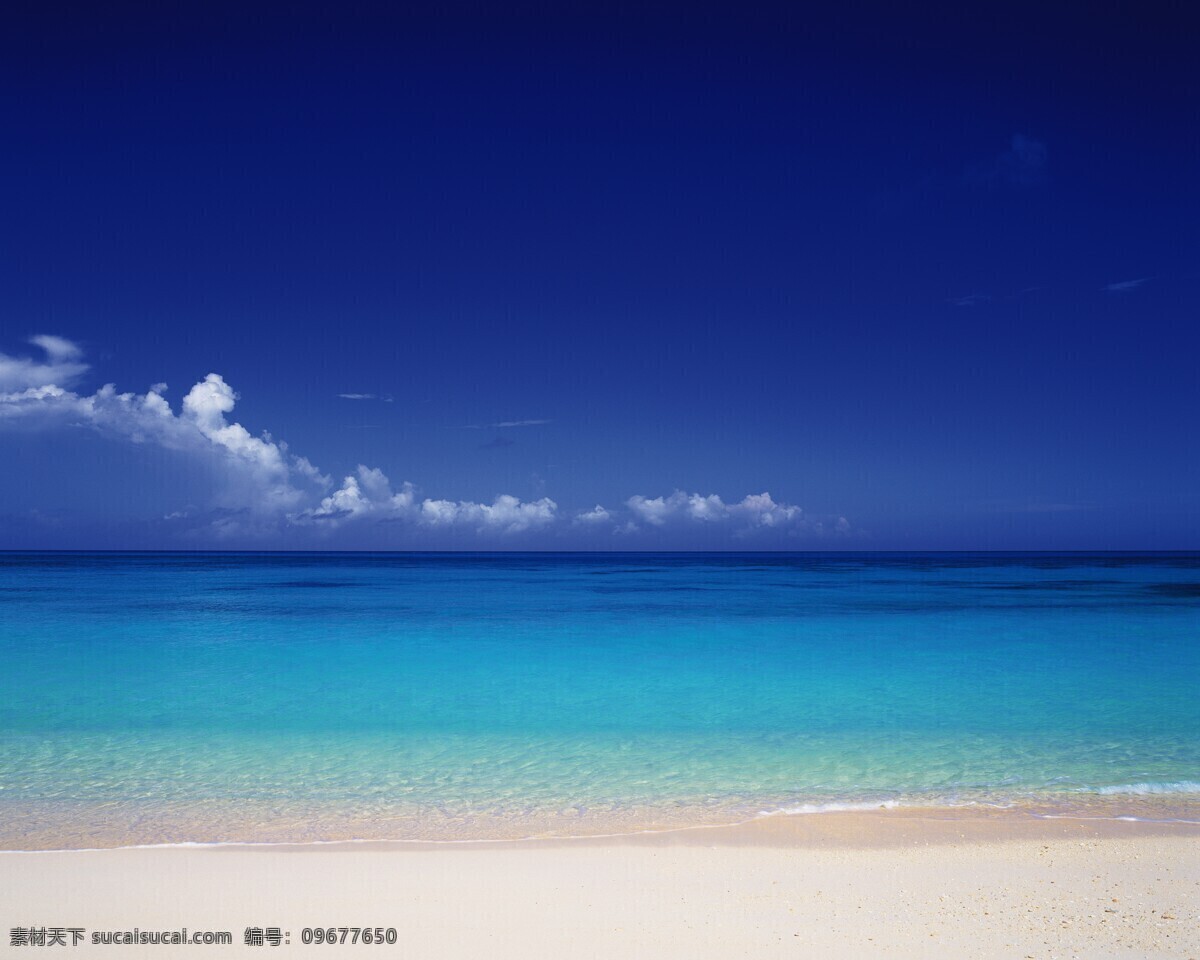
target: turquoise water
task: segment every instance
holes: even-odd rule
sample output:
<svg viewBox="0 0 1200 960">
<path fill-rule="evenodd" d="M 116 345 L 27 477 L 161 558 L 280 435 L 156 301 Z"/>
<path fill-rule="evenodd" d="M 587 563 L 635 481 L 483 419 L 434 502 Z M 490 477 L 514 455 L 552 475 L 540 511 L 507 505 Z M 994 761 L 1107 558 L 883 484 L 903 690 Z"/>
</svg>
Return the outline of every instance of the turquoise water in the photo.
<svg viewBox="0 0 1200 960">
<path fill-rule="evenodd" d="M 219 840 L 404 839 L 587 833 L 743 819 L 763 812 L 887 804 L 994 804 L 1130 815 L 1200 816 L 1200 555 L 364 554 L 116 554 L 0 553 L 0 847 L 21 848 Z"/>
</svg>

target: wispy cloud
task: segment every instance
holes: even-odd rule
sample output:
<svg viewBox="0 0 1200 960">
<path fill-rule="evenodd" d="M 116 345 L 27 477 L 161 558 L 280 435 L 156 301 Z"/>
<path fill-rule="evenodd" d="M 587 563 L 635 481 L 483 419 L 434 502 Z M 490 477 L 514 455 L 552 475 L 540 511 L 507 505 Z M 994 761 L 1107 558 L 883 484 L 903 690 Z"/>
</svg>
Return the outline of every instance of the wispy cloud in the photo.
<svg viewBox="0 0 1200 960">
<path fill-rule="evenodd" d="M 956 307 L 973 307 L 990 300 L 991 296 L 984 294 L 973 294 L 971 295 L 948 298 L 947 302 Z"/>
<path fill-rule="evenodd" d="M 78 345 L 62 337 L 42 334 L 30 337 L 28 342 L 39 348 L 44 355 L 44 359 L 13 356 L 0 352 L 0 391 L 22 390 L 52 384 L 67 386 L 74 382 L 88 370 L 88 365 L 82 362 L 82 351 Z"/>
<path fill-rule="evenodd" d="M 371 393 L 339 393 L 338 397 L 344 399 L 360 401 L 376 400 L 388 403 L 392 403 L 394 399 L 391 395 L 382 395 Z"/>
<path fill-rule="evenodd" d="M 968 182 L 1022 188 L 1042 185 L 1048 181 L 1048 151 L 1045 143 L 1020 134 L 1015 134 L 1011 139 L 1009 149 L 988 161 L 969 168 L 963 178 Z"/>
<path fill-rule="evenodd" d="M 1148 281 L 1151 278 L 1140 278 L 1107 284 L 1103 289 L 1108 292 L 1121 294 L 1135 291 Z"/>
<path fill-rule="evenodd" d="M 463 429 L 485 429 L 508 428 L 516 428 L 536 426 L 548 424 L 554 421 L 550 419 L 526 419 L 522 420 L 511 420 L 485 424 L 468 424 Z"/>
</svg>

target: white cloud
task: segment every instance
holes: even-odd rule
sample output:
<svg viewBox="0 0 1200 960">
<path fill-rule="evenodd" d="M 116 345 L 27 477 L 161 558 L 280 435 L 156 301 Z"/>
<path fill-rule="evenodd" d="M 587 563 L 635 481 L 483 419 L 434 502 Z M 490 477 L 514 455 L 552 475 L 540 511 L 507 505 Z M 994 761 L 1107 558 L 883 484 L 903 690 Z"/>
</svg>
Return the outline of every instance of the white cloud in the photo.
<svg viewBox="0 0 1200 960">
<path fill-rule="evenodd" d="M 686 509 L 690 519 L 706 522 L 725 520 L 728 510 L 719 495 L 702 496 L 698 494 L 694 494 L 688 497 Z"/>
<path fill-rule="evenodd" d="M 306 477 L 310 482 L 323 489 L 328 488 L 331 482 L 330 477 L 320 472 L 305 456 L 293 456 L 293 467 L 300 475 Z"/>
<path fill-rule="evenodd" d="M 636 518 L 644 522 L 657 526 L 663 525 L 670 516 L 676 512 L 685 495 L 677 491 L 668 498 L 660 497 L 649 499 L 640 495 L 635 495 L 626 501 L 626 505 Z"/>
<path fill-rule="evenodd" d="M 433 526 L 466 525 L 482 530 L 491 529 L 506 533 L 515 533 L 548 526 L 557 519 L 557 504 L 552 500 L 544 497 L 536 501 L 524 502 L 510 495 L 499 495 L 491 505 L 466 501 L 424 500 L 420 507 L 420 522 Z"/>
<path fill-rule="evenodd" d="M 412 515 L 414 508 L 414 487 L 406 482 L 399 493 L 393 493 L 387 478 L 379 468 L 370 468 L 359 464 L 356 474 L 345 477 L 342 486 L 331 495 L 324 498 L 316 508 L 295 515 L 290 518 L 293 522 L 320 521 L 337 521 L 371 517 L 378 519 L 399 519 Z"/>
<path fill-rule="evenodd" d="M 190 420 L 202 436 L 224 451 L 229 458 L 244 468 L 257 480 L 267 502 L 256 504 L 283 507 L 297 506 L 303 495 L 291 485 L 291 468 L 286 457 L 286 446 L 267 439 L 252 436 L 241 424 L 227 422 L 224 415 L 233 411 L 237 397 L 233 390 L 219 374 L 209 373 L 202 382 L 195 384 L 183 400 L 181 419 Z M 170 415 L 169 408 L 160 396 L 166 415 Z"/>
<path fill-rule="evenodd" d="M 597 524 L 611 520 L 611 513 L 601 505 L 597 504 L 593 509 L 577 514 L 575 518 L 575 523 L 586 524 Z"/>
<path fill-rule="evenodd" d="M 106 436 L 138 444 L 151 443 L 170 449 L 201 455 L 216 468 L 222 484 L 215 501 L 219 507 L 267 515 L 299 506 L 307 495 L 303 487 L 308 484 L 320 486 L 322 478 L 307 460 L 289 456 L 285 444 L 253 436 L 240 424 L 225 420 L 237 401 L 235 393 L 218 374 L 210 374 L 188 392 L 177 416 L 164 396 L 166 384 L 155 384 L 144 394 L 120 393 L 109 383 L 90 395 L 81 395 L 50 382 L 0 394 L 0 422 L 41 427 L 71 425 L 88 427 Z M 45 338 L 58 357 L 79 356 L 56 343 L 58 338 Z"/>
<path fill-rule="evenodd" d="M 381 470 L 359 465 L 356 474 L 347 476 L 338 490 L 323 499 L 316 508 L 291 515 L 288 519 L 294 523 L 324 522 L 332 525 L 355 520 L 405 520 L 428 527 L 465 527 L 483 531 L 514 533 L 546 526 L 556 521 L 557 504 L 548 498 L 526 503 L 511 495 L 499 495 L 490 505 L 473 502 L 428 499 L 418 502 L 413 484 L 405 482 L 399 492 L 393 492 L 389 480 Z"/>
<path fill-rule="evenodd" d="M 393 397 L 389 395 L 379 395 L 372 393 L 341 393 L 337 396 L 344 399 L 364 401 L 367 400 L 379 400 L 383 402 L 389 403 L 393 402 Z"/>
<path fill-rule="evenodd" d="M 76 344 L 62 337 L 42 334 L 29 338 L 29 342 L 41 349 L 45 356 L 45 360 L 37 360 L 30 357 L 15 357 L 0 352 L 0 392 L 10 392 L 54 386 L 64 387 L 72 383 L 88 370 L 88 365 L 82 362 L 82 351 Z"/>
<path fill-rule="evenodd" d="M 239 396 L 220 374 L 210 373 L 188 391 L 177 414 L 165 397 L 167 386 L 157 382 L 143 394 L 118 392 L 111 383 L 86 396 L 64 386 L 88 369 L 76 344 L 45 334 L 31 341 L 45 353 L 45 362 L 0 355 L 0 426 L 22 424 L 32 428 L 85 427 L 112 438 L 135 444 L 151 444 L 202 458 L 219 478 L 219 488 L 208 511 L 194 506 L 165 515 L 170 521 L 208 522 L 207 535 L 222 538 L 270 535 L 289 525 L 331 529 L 358 522 L 405 522 L 415 527 L 507 534 L 550 529 L 560 522 L 557 502 L 548 497 L 527 501 L 502 493 L 490 503 L 417 497 L 415 486 L 405 481 L 396 491 L 381 469 L 360 465 L 330 494 L 331 480 L 306 458 L 291 453 L 286 443 L 266 434 L 255 435 L 231 418 Z M 571 522 L 597 529 L 609 523 L 614 531 L 633 534 L 672 523 L 725 526 L 735 537 L 766 529 L 817 532 L 848 530 L 847 520 L 810 520 L 798 506 L 777 502 L 765 491 L 728 504 L 718 495 L 676 491 L 665 497 L 630 496 L 624 510 L 610 511 L 601 505 L 572 515 Z M 508 421 L 495 426 L 526 426 L 550 421 Z"/>
<path fill-rule="evenodd" d="M 636 495 L 626 500 L 626 505 L 637 520 L 655 526 L 662 526 L 671 519 L 678 518 L 706 523 L 721 522 L 730 518 L 733 508 L 725 504 L 718 494 L 702 495 L 698 493 L 690 494 L 677 490 L 669 496 L 652 498 Z"/>
<path fill-rule="evenodd" d="M 730 516 L 744 519 L 751 527 L 777 527 L 803 521 L 803 510 L 798 506 L 776 503 L 768 492 L 755 495 L 748 495 L 739 503 L 727 508 Z"/>
<path fill-rule="evenodd" d="M 637 495 L 625 501 L 634 522 L 660 528 L 671 522 L 709 524 L 728 524 L 735 533 L 746 533 L 763 529 L 822 532 L 832 529 L 848 530 L 848 524 L 843 517 L 833 521 L 809 518 L 799 506 L 777 502 L 766 492 L 747 496 L 737 503 L 728 504 L 717 494 L 704 495 L 676 490 L 670 495 L 653 498 Z"/>
<path fill-rule="evenodd" d="M 42 348 L 53 361 L 76 361 L 82 359 L 82 349 L 72 341 L 56 335 L 40 334 L 28 338 L 30 342 Z"/>
</svg>

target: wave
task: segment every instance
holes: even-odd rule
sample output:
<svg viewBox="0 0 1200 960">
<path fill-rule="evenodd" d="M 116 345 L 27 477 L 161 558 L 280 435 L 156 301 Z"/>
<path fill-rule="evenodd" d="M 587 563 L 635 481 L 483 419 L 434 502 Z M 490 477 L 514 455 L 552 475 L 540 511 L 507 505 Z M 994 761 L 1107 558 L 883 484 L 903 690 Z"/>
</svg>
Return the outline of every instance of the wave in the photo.
<svg viewBox="0 0 1200 960">
<path fill-rule="evenodd" d="M 880 801 L 863 801 L 816 803 L 802 804 L 795 806 L 759 811 L 758 817 L 781 816 L 835 812 L 858 811 L 869 811 L 881 809 L 893 809 L 916 804 L 907 804 L 894 800 L 884 800 Z"/>
<path fill-rule="evenodd" d="M 1145 795 L 1200 794 L 1200 781 L 1178 781 L 1176 782 L 1146 782 L 1108 786 L 1096 788 L 1080 788 L 1080 792 L 1085 792 L 1103 795 Z"/>
</svg>

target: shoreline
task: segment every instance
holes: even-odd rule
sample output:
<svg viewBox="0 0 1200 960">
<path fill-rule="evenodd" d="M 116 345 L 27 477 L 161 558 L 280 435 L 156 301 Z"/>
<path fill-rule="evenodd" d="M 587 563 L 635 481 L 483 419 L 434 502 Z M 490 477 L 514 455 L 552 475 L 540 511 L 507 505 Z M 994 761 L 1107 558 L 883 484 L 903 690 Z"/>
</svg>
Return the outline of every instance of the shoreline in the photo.
<svg viewBox="0 0 1200 960">
<path fill-rule="evenodd" d="M 395 842 L 42 851 L 0 857 L 0 902 L 8 924 L 71 925 L 88 930 L 231 930 L 229 953 L 242 950 L 247 927 L 279 927 L 298 951 L 306 927 L 395 927 L 400 950 L 430 960 L 645 957 L 698 960 L 816 956 L 836 958 L 950 956 L 983 960 L 1017 957 L 1188 958 L 1200 955 L 1200 826 L 1132 821 L 1038 820 L 995 816 L 951 818 L 881 811 L 770 817 L 739 825 L 611 837 L 453 843 Z M 122 954 L 158 956 L 157 946 L 122 946 Z"/>
<path fill-rule="evenodd" d="M 916 843 L 1053 839 L 1074 836 L 1119 839 L 1130 835 L 1200 837 L 1200 806 L 1193 803 L 1170 809 L 1190 816 L 1101 815 L 1066 811 L 1045 812 L 1045 807 L 967 805 L 955 806 L 887 805 L 793 811 L 764 812 L 746 819 L 724 822 L 686 823 L 574 834 L 544 834 L 448 838 L 357 836 L 314 838 L 183 840 L 82 846 L 0 847 L 0 854 L 87 853 L 127 850 L 301 850 L 442 849 L 463 848 L 472 849 L 637 844 L 642 843 L 804 846 L 837 845 L 869 847 Z"/>
</svg>

